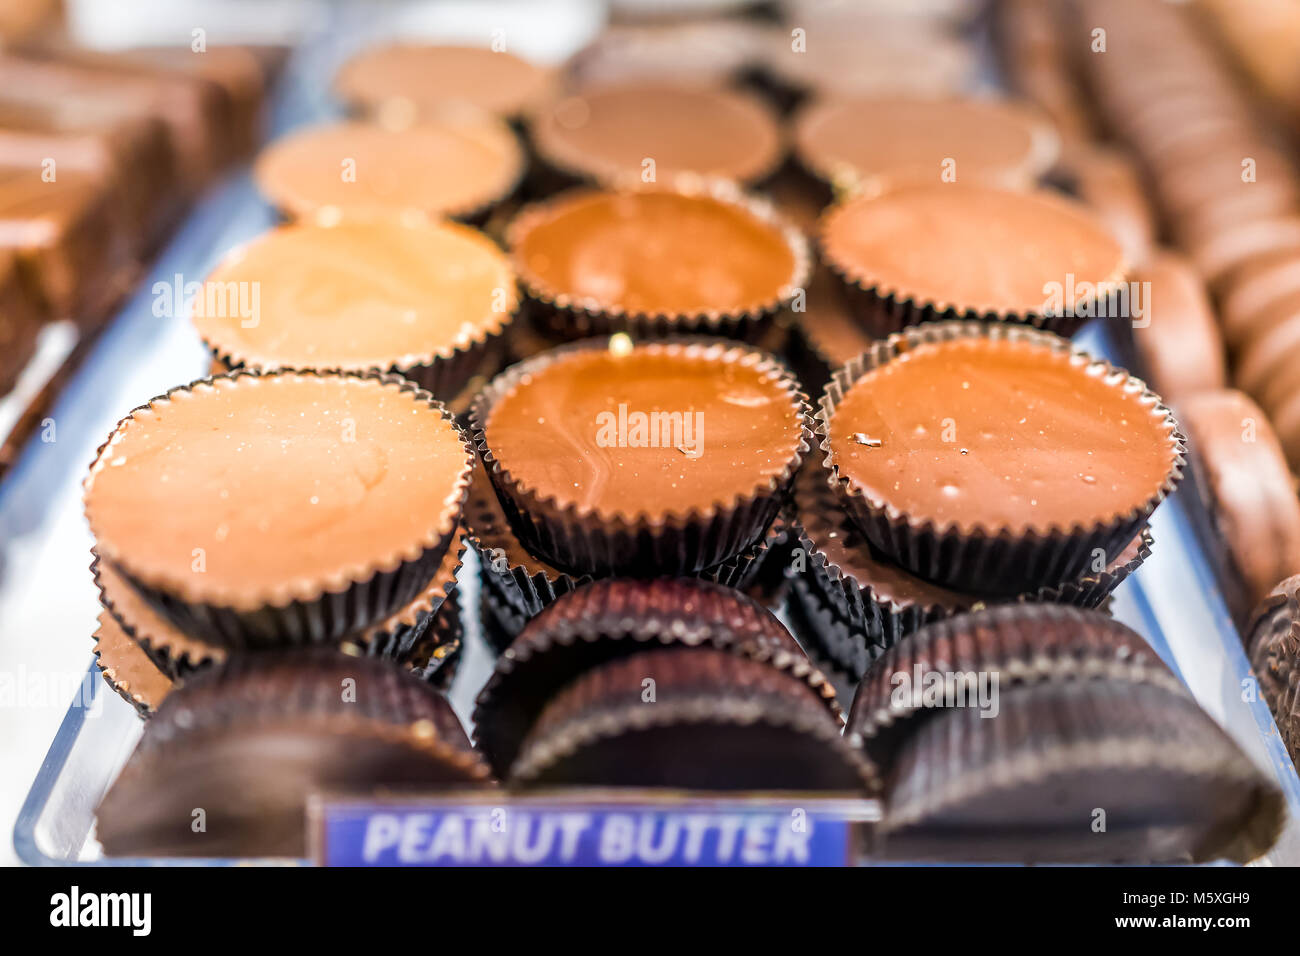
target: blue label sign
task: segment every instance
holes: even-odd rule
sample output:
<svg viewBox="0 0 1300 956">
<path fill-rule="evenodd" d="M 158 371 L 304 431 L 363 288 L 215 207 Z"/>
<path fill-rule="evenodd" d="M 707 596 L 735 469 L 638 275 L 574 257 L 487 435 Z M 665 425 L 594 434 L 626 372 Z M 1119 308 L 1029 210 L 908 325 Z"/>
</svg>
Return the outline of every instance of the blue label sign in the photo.
<svg viewBox="0 0 1300 956">
<path fill-rule="evenodd" d="M 607 800 L 501 798 L 495 803 L 480 800 L 364 803 L 326 801 L 313 808 L 317 861 L 332 866 L 840 866 L 852 861 L 853 825 L 867 816 L 865 801 L 794 801 L 772 803 L 712 799 L 632 802 Z"/>
</svg>

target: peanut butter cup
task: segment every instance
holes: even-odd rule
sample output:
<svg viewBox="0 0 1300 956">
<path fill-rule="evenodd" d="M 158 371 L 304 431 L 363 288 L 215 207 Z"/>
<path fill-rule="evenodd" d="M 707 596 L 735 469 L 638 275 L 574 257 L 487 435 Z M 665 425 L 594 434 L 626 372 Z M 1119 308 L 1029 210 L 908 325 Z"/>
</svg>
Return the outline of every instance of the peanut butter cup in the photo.
<svg viewBox="0 0 1300 956">
<path fill-rule="evenodd" d="M 507 119 L 521 118 L 553 95 L 556 79 L 554 71 L 532 63 L 508 51 L 469 46 L 398 43 L 369 48 L 345 62 L 334 78 L 334 93 L 353 110 L 388 120 L 437 115 L 447 109 L 466 104 Z"/>
<path fill-rule="evenodd" d="M 371 792 L 377 787 L 461 787 L 487 784 L 489 771 L 472 749 L 457 718 L 442 694 L 389 662 L 319 650 L 241 655 L 191 678 L 168 695 L 146 727 L 143 738 L 96 811 L 98 837 L 108 856 L 303 856 L 306 842 L 305 809 L 309 795 L 323 790 Z M 204 827 L 193 827 L 196 807 L 204 809 Z"/>
<path fill-rule="evenodd" d="M 524 209 L 508 229 L 507 242 L 524 288 L 536 307 L 533 319 L 540 329 L 566 339 L 622 331 L 641 336 L 701 331 L 753 340 L 806 282 L 809 270 L 808 244 L 797 231 L 782 220 L 769 204 L 740 194 L 723 182 L 671 189 L 654 188 L 621 192 L 578 190 Z"/>
<path fill-rule="evenodd" d="M 777 514 L 784 491 L 810 447 L 806 402 L 789 370 L 765 353 L 720 340 L 680 339 L 623 346 L 617 339 L 576 343 L 544 353 L 503 373 L 481 393 L 470 412 L 476 442 L 511 527 L 528 550 L 571 574 L 651 576 L 695 573 L 730 560 L 758 542 Z"/>
<path fill-rule="evenodd" d="M 90 566 L 102 606 L 95 651 L 105 680 L 145 715 L 152 712 L 173 683 L 206 667 L 223 663 L 227 657 L 227 648 L 182 633 L 150 606 L 112 565 L 96 559 Z M 454 602 L 456 579 L 466 547 L 462 537 L 445 555 L 432 582 L 411 602 L 380 623 L 341 640 L 337 648 L 349 655 L 381 656 L 396 660 L 416 675 L 430 680 L 441 665 L 459 651 L 461 633 L 458 607 L 443 615 L 446 605 Z"/>
<path fill-rule="evenodd" d="M 519 309 L 515 277 L 504 254 L 483 234 L 459 224 L 370 218 L 325 225 L 306 223 L 281 226 L 228 254 L 206 281 L 191 308 L 191 318 L 214 355 L 227 366 L 256 370 L 299 369 L 399 372 L 444 401 L 452 400 L 476 372 L 499 361 L 503 335 Z"/>
<path fill-rule="evenodd" d="M 614 579 L 597 582 L 560 597 L 529 622 L 496 662 L 494 672 L 478 695 L 474 718 L 476 741 L 496 767 L 508 769 L 517 755 L 522 740 L 549 699 L 580 674 L 610 660 L 658 647 L 712 648 L 758 660 L 806 684 L 834 716 L 840 713 L 833 689 L 771 612 L 740 592 L 710 582 L 670 579 L 645 581 Z"/>
<path fill-rule="evenodd" d="M 158 668 L 140 646 L 130 637 L 106 610 L 100 613 L 94 637 L 94 654 L 104 680 L 117 694 L 133 706 L 142 717 L 147 717 L 153 713 L 172 688 L 172 680 Z"/>
<path fill-rule="evenodd" d="M 1120 244 L 1086 207 L 1043 191 L 1024 193 L 960 183 L 906 184 L 881 194 L 855 197 L 827 211 L 821 221 L 820 236 L 823 258 L 845 287 L 852 310 L 872 335 L 880 337 L 920 322 L 948 318 L 995 319 L 1017 322 L 1069 334 L 1094 317 L 1127 318 L 1121 293 L 1126 268 Z"/>
<path fill-rule="evenodd" d="M 1141 382 L 1048 333 L 1006 323 L 946 322 L 922 325 L 881 342 L 835 374 L 822 399 L 817 421 L 828 478 L 856 525 L 885 558 L 930 581 L 978 594 L 1011 595 L 1079 577 L 1100 554 L 1107 563 L 1126 548 L 1182 476 L 1184 444 L 1171 414 Z"/>
<path fill-rule="evenodd" d="M 524 154 L 510 128 L 498 120 L 475 117 L 421 122 L 396 129 L 362 122 L 338 122 L 300 130 L 270 144 L 255 163 L 254 176 L 263 195 L 286 217 L 333 220 L 344 214 L 367 215 L 412 212 L 476 221 L 486 218 L 493 206 L 513 192 L 524 170 Z"/>
<path fill-rule="evenodd" d="M 543 161 L 574 178 L 615 186 L 649 182 L 669 183 L 683 173 L 753 184 L 773 172 L 783 157 L 784 145 L 776 119 L 761 101 L 747 94 L 725 89 L 645 82 L 586 89 L 559 101 L 535 118 L 530 129 L 534 146 Z"/>
<path fill-rule="evenodd" d="M 620 786 L 720 790 L 853 790 L 875 792 L 879 786 L 875 769 L 842 734 L 814 688 L 765 662 L 710 647 L 674 647 L 643 652 L 609 661 L 585 672 L 556 695 L 541 712 L 512 767 L 509 779 L 514 786 Z"/>
<path fill-rule="evenodd" d="M 1098 556 L 1079 577 L 1027 591 L 1010 598 L 957 591 L 931 583 L 881 558 L 844 510 L 838 496 L 826 482 L 821 466 L 807 465 L 795 479 L 792 500 L 802 577 L 831 607 L 846 633 L 845 639 L 821 645 L 821 653 L 835 665 L 858 679 L 865 665 L 880 653 L 860 645 L 886 649 L 927 623 L 982 606 L 1005 601 L 1055 603 L 1091 608 L 1101 606 L 1113 590 L 1142 564 L 1151 551 L 1152 536 L 1146 528 L 1115 556 Z"/>
<path fill-rule="evenodd" d="M 1060 145 L 1048 121 L 1026 104 L 988 99 L 895 95 L 868 97 L 842 97 L 818 101 L 803 109 L 795 122 L 795 148 L 801 164 L 815 176 L 838 190 L 877 192 L 891 184 L 914 182 L 949 182 L 980 183 L 1010 189 L 1029 189 L 1054 164 Z"/>
<path fill-rule="evenodd" d="M 261 375 L 235 373 L 177 388 L 128 414 L 101 448 L 85 482 L 85 506 L 98 557 L 112 565 L 151 606 L 187 635 L 228 647 L 331 642 L 377 625 L 415 599 L 428 585 L 452 543 L 468 483 L 472 453 L 450 416 L 425 392 L 399 377 L 287 372 Z"/>
</svg>

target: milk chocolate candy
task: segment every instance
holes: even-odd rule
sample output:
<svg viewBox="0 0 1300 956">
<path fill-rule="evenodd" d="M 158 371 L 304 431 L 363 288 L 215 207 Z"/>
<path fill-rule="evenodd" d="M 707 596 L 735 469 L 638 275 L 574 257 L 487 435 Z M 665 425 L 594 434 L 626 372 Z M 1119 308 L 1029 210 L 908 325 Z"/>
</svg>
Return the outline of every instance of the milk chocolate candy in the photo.
<svg viewBox="0 0 1300 956">
<path fill-rule="evenodd" d="M 608 662 L 583 674 L 551 700 L 537 720 L 510 772 L 513 786 L 619 786 L 722 790 L 821 790 L 875 792 L 878 787 L 875 771 L 857 748 L 843 738 L 818 694 L 803 682 L 767 664 L 722 650 L 681 647 L 647 651 Z"/>
<path fill-rule="evenodd" d="M 1171 413 L 1139 380 L 1074 348 L 1057 336 L 1009 323 L 944 322 L 924 324 L 881 342 L 837 372 L 822 398 L 816 422 L 828 480 L 857 527 L 884 558 L 929 581 L 962 591 L 993 596 L 1019 594 L 1079 577 L 1100 557 L 1107 564 L 1131 543 L 1156 507 L 1174 490 L 1182 476 L 1184 444 Z"/>
<path fill-rule="evenodd" d="M 1222 545 L 1216 557 L 1223 577 L 1223 594 L 1235 619 L 1240 623 L 1280 579 L 1300 572 L 1300 501 L 1286 459 L 1267 417 L 1257 405 L 1241 392 L 1227 390 L 1189 396 L 1179 404 L 1180 421 L 1187 434 L 1195 486 L 1206 506 L 1215 537 Z"/>
<path fill-rule="evenodd" d="M 165 124 L 156 118 L 140 115 L 105 113 L 74 100 L 64 104 L 33 104 L 10 98 L 0 90 L 0 155 L 6 163 L 40 169 L 50 160 L 56 177 L 60 169 L 105 175 L 116 198 L 117 211 L 136 253 L 151 251 L 179 215 L 184 197 L 179 171 L 175 167 Z"/>
<path fill-rule="evenodd" d="M 267 145 L 254 165 L 254 177 L 264 197 L 286 218 L 332 222 L 345 215 L 366 217 L 421 214 L 433 217 L 449 217 L 470 222 L 482 222 L 515 191 L 524 170 L 524 155 L 514 134 L 503 121 L 480 114 L 459 115 L 392 127 L 355 121 L 326 123 L 298 130 Z"/>
<path fill-rule="evenodd" d="M 86 329 L 96 324 L 119 298 L 136 269 L 128 238 L 115 220 L 118 209 L 107 172 L 67 169 L 48 179 L 39 163 L 19 166 L 0 165 L 0 248 L 16 252 L 27 285 L 38 299 L 46 316 L 72 319 Z"/>
<path fill-rule="evenodd" d="M 659 337 L 679 333 L 704 333 L 757 341 L 776 315 L 789 307 L 808 281 L 810 262 L 806 240 L 766 202 L 743 195 L 726 182 L 702 182 L 619 191 L 576 190 L 525 208 L 509 226 L 507 240 L 518 275 L 532 305 L 534 323 L 542 331 L 565 340 L 624 331 L 636 337 Z"/>
<path fill-rule="evenodd" d="M 184 633 L 230 648 L 335 642 L 381 623 L 425 591 L 453 542 L 469 478 L 472 452 L 446 410 L 428 394 L 400 377 L 287 372 L 262 375 L 235 373 L 177 388 L 126 416 L 100 451 L 85 482 L 85 504 L 97 555 L 121 573 L 150 606 Z"/>
<path fill-rule="evenodd" d="M 237 856 L 302 857 L 306 850 L 305 806 L 309 794 L 320 791 L 370 793 L 378 789 L 482 786 L 489 778 L 488 769 L 474 753 L 451 707 L 434 688 L 387 662 L 318 650 L 240 656 L 194 677 L 168 695 L 147 725 L 139 745 L 97 809 L 97 835 L 107 856 Z"/>
<path fill-rule="evenodd" d="M 199 78 L 139 68 L 124 61 L 66 59 L 48 54 L 18 55 L 10 53 L 0 56 L 0 86 L 7 98 L 39 108 L 77 108 L 109 115 L 160 118 L 166 125 L 176 168 L 183 175 L 187 193 L 192 196 L 205 186 L 230 158 L 221 143 L 221 120 L 225 103 L 219 86 Z"/>
<path fill-rule="evenodd" d="M 455 223 L 432 223 L 420 217 L 347 219 L 330 225 L 299 223 L 276 228 L 227 254 L 207 279 L 191 307 L 191 319 L 211 351 L 226 367 L 256 370 L 297 369 L 397 372 L 446 402 L 454 400 L 477 374 L 499 369 L 506 334 L 518 313 L 519 297 L 513 272 L 504 254 L 481 232 Z M 257 287 L 258 299 L 247 309 L 230 307 L 228 291 Z"/>
<path fill-rule="evenodd" d="M 405 43 L 374 46 L 353 56 L 341 66 L 333 82 L 334 93 L 354 112 L 389 122 L 421 116 L 436 116 L 465 105 L 510 120 L 521 120 L 555 96 L 556 80 L 555 71 L 530 62 L 510 52 L 482 47 Z"/>
<path fill-rule="evenodd" d="M 849 306 L 869 334 L 879 338 L 917 323 L 956 318 L 999 320 L 1031 325 L 1068 335 L 1094 317 L 1123 318 L 1117 293 L 1127 275 L 1122 247 L 1084 205 L 1042 191 L 1023 193 L 936 179 L 933 183 L 909 183 L 876 195 L 868 193 L 850 198 L 824 213 L 819 232 L 822 257 L 844 288 Z"/>
<path fill-rule="evenodd" d="M 16 381 L 34 352 L 37 338 L 41 325 L 41 314 L 21 275 L 17 256 L 10 252 L 0 252 L 0 396 L 6 394 Z"/>
<path fill-rule="evenodd" d="M 138 643 L 130 638 L 108 611 L 101 611 L 94 637 L 95 642 L 93 650 L 97 664 L 106 683 L 121 697 L 133 706 L 142 717 L 149 717 L 172 689 L 172 679 L 157 667 Z"/>
<path fill-rule="evenodd" d="M 813 175 L 839 190 L 877 191 L 901 182 L 943 182 L 946 169 L 965 182 L 978 182 L 1010 189 L 1024 189 L 1033 186 L 1055 162 L 1060 144 L 1047 119 L 1027 104 L 989 99 L 895 95 L 890 96 L 842 97 L 815 102 L 802 110 L 795 121 L 794 140 L 799 162 Z"/>
<path fill-rule="evenodd" d="M 582 89 L 556 102 L 533 118 L 530 129 L 532 142 L 541 160 L 572 180 L 617 187 L 648 182 L 668 183 L 683 176 L 715 178 L 753 185 L 774 172 L 784 156 L 784 143 L 776 119 L 766 105 L 755 97 L 739 91 L 670 83 L 640 82 Z"/>
<path fill-rule="evenodd" d="M 1282 741 L 1292 759 L 1300 767 L 1300 576 L 1292 576 L 1281 582 L 1258 605 L 1245 632 L 1248 655 L 1262 695 L 1273 713 Z"/>
<path fill-rule="evenodd" d="M 684 647 L 695 650 L 710 649 L 746 657 L 803 685 L 818 702 L 832 725 L 838 721 L 839 709 L 833 689 L 771 612 L 739 592 L 712 583 L 677 579 L 642 581 L 616 579 L 597 582 L 562 597 L 534 618 L 497 660 L 493 674 L 478 696 L 474 719 L 476 742 L 496 767 L 508 769 L 519 754 L 521 743 L 550 699 L 584 673 L 605 662 L 656 647 Z"/>
<path fill-rule="evenodd" d="M 1198 392 L 1223 388 L 1227 378 L 1224 346 L 1214 311 L 1199 275 L 1187 260 L 1176 254 L 1161 250 L 1135 276 L 1135 280 L 1148 292 L 1144 315 L 1132 323 L 1132 341 L 1146 378 L 1165 399 L 1175 403 L 1184 396 Z"/>
<path fill-rule="evenodd" d="M 682 338 L 623 347 L 617 340 L 580 342 L 545 353 L 509 369 L 481 393 L 470 413 L 475 440 L 512 531 L 529 551 L 570 574 L 651 576 L 694 573 L 729 561 L 757 543 L 778 513 L 783 495 L 810 445 L 805 402 L 791 373 L 765 353 L 722 340 Z"/>
</svg>

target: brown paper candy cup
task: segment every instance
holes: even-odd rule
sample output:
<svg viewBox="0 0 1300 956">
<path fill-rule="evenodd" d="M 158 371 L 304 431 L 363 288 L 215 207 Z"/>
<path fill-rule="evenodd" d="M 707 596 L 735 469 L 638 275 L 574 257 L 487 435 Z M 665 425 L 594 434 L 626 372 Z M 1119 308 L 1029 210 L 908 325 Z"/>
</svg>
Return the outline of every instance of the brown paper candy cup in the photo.
<svg viewBox="0 0 1300 956">
<path fill-rule="evenodd" d="M 772 613 L 739 592 L 709 582 L 675 579 L 644 581 L 613 579 L 596 582 L 562 597 L 532 620 L 498 659 L 493 673 L 479 694 L 474 715 L 475 739 L 495 767 L 509 767 L 518 754 L 518 746 L 544 706 L 563 686 L 593 666 L 650 647 L 710 647 L 758 660 L 806 685 L 836 722 L 838 709 L 832 688 Z"/>
<path fill-rule="evenodd" d="M 811 446 L 810 432 L 798 441 L 794 453 L 777 476 L 758 483 L 750 493 L 705 509 L 643 513 L 630 520 L 620 515 L 604 516 L 555 499 L 519 482 L 495 456 L 487 426 L 496 404 L 520 384 L 574 352 L 606 349 L 604 341 L 587 341 L 563 346 L 510 368 L 483 390 L 473 405 L 470 416 L 474 440 L 509 525 L 527 551 L 574 575 L 653 577 L 666 574 L 692 574 L 724 564 L 759 543 L 779 512 L 788 485 Z M 714 339 L 676 338 L 637 347 L 690 356 L 711 356 L 722 362 L 745 362 L 772 374 L 795 409 L 806 409 L 805 399 L 794 376 L 773 357 L 739 344 Z"/>
<path fill-rule="evenodd" d="M 839 496 L 847 514 L 881 556 L 924 579 L 955 589 L 979 594 L 1012 596 L 1084 576 L 1095 555 L 1120 555 L 1138 535 L 1158 505 L 1173 492 L 1183 477 L 1186 445 L 1171 412 L 1139 380 L 1071 346 L 1066 339 L 1029 328 L 1002 323 L 942 322 L 910 328 L 879 343 L 835 373 L 822 398 L 815 421 L 828 481 Z M 828 428 L 839 403 L 859 378 L 923 344 L 974 338 L 1027 342 L 1058 352 L 1067 352 L 1079 363 L 1116 387 L 1139 392 L 1143 404 L 1164 422 L 1173 459 L 1166 477 L 1142 504 L 1103 521 L 1037 530 L 988 529 L 954 524 L 937 525 L 926 518 L 909 515 L 884 500 L 871 499 L 842 475 L 832 453 Z"/>
<path fill-rule="evenodd" d="M 371 562 L 364 576 L 356 575 L 341 590 L 325 583 L 305 582 L 259 606 L 222 604 L 147 579 L 132 570 L 129 549 L 96 534 L 95 557 L 109 560 L 135 590 L 151 606 L 183 633 L 208 643 L 229 648 L 262 648 L 333 643 L 376 625 L 418 598 L 435 575 L 457 536 L 457 524 L 469 483 L 473 451 L 462 435 L 466 463 L 454 489 L 459 500 L 449 507 L 426 545 L 414 560 L 396 554 L 389 560 Z M 140 412 L 167 404 L 174 395 L 207 387 L 218 381 L 255 381 L 282 376 L 373 379 L 412 395 L 415 407 L 428 407 L 458 430 L 452 415 L 427 392 L 400 376 L 348 373 L 280 372 L 264 375 L 240 371 L 174 388 L 127 415 L 99 450 L 84 485 L 89 498 L 95 477 L 113 447 L 115 436 Z M 293 596 L 311 590 L 311 597 Z M 94 532 L 95 519 L 89 515 Z"/>
</svg>

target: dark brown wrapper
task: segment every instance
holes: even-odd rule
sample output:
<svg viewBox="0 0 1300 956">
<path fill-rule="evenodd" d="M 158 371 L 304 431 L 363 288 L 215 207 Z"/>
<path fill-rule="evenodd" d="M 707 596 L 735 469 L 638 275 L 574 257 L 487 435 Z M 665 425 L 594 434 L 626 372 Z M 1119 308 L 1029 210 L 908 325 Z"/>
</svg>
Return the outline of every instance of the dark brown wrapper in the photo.
<svg viewBox="0 0 1300 956">
<path fill-rule="evenodd" d="M 458 538 L 457 525 L 469 484 L 473 450 L 463 434 L 459 435 L 467 458 L 457 486 L 459 501 L 450 513 L 450 528 L 414 560 L 399 560 L 391 570 L 378 565 L 367 579 L 353 581 L 339 592 L 322 589 L 314 599 L 289 598 L 249 610 L 191 599 L 139 578 L 119 560 L 112 563 L 133 588 L 154 608 L 186 635 L 231 649 L 259 649 L 334 643 L 375 626 L 418 598 L 436 574 L 445 555 Z M 439 414 L 460 433 L 452 414 L 426 391 L 401 376 L 345 372 L 340 376 L 373 379 L 396 386 Z M 169 399 L 173 395 L 214 380 L 210 378 L 174 388 L 129 413 L 115 429 L 114 434 L 137 412 Z M 93 482 L 96 466 L 112 442 L 112 434 L 98 451 L 85 485 L 87 492 Z M 257 372 L 237 371 L 216 378 L 260 377 Z M 104 545 L 101 540 L 91 552 L 99 559 Z M 265 374 L 325 375 L 314 371 Z"/>
<path fill-rule="evenodd" d="M 709 510 L 673 511 L 653 515 L 643 514 L 630 522 L 619 515 L 606 518 L 557 501 L 518 483 L 494 456 L 486 428 L 496 403 L 524 380 L 571 352 L 607 348 L 602 340 L 571 343 L 508 368 L 478 395 L 469 413 L 474 440 L 510 527 L 527 550 L 563 570 L 576 575 L 655 577 L 666 574 L 692 574 L 725 563 L 758 543 L 779 513 L 789 484 L 812 445 L 805 397 L 792 373 L 775 358 L 752 348 L 724 340 L 681 337 L 648 346 L 692 355 L 713 351 L 726 361 L 753 360 L 776 376 L 793 405 L 805 418 L 802 437 L 779 475 L 755 487 L 749 495 L 728 503 L 718 502 Z"/>
<path fill-rule="evenodd" d="M 636 580 L 614 579 L 595 582 L 558 599 L 530 622 L 497 660 L 493 673 L 478 695 L 474 715 L 475 741 L 495 767 L 508 768 L 517 756 L 519 745 L 548 700 L 576 676 L 601 663 L 651 647 L 710 647 L 758 660 L 808 686 L 838 724 L 840 711 L 833 689 L 771 612 L 741 593 L 713 583 L 683 579 Z"/>
<path fill-rule="evenodd" d="M 510 528 L 498 499 L 482 470 L 476 470 L 465 508 L 467 539 L 479 556 L 481 577 L 495 598 L 508 604 L 521 621 L 533 617 L 559 597 L 591 582 L 597 578 L 590 574 L 572 575 L 558 569 L 529 553 Z M 761 540 L 748 549 L 717 566 L 699 571 L 694 576 L 743 591 L 756 582 L 761 571 L 773 557 L 772 549 L 788 538 L 789 530 L 784 518 L 778 515 Z"/>
<path fill-rule="evenodd" d="M 971 862 L 1163 863 L 1227 859 L 1244 863 L 1261 855 L 1276 841 L 1285 821 L 1284 796 L 1180 686 L 1103 679 L 1019 685 L 1001 695 L 999 717 L 982 720 L 979 711 L 963 707 L 940 715 L 907 736 L 890 771 L 879 849 L 883 859 Z"/>
<path fill-rule="evenodd" d="M 829 483 L 839 496 L 849 516 L 882 556 L 924 579 L 959 590 L 981 594 L 1010 596 L 1082 577 L 1095 553 L 1118 555 L 1137 536 L 1159 504 L 1173 492 L 1184 475 L 1186 445 L 1171 412 L 1139 380 L 1079 350 L 1057 335 L 1007 323 L 938 322 L 907 329 L 882 341 L 835 373 L 821 400 L 815 423 Z M 1144 404 L 1164 420 L 1173 454 L 1172 466 L 1161 485 L 1139 506 L 1104 521 L 1041 532 L 1033 529 L 1018 533 L 1003 529 L 994 533 L 980 527 L 938 526 L 926 519 L 914 518 L 883 501 L 872 501 L 840 474 L 830 447 L 828 423 L 847 391 L 868 372 L 923 344 L 977 337 L 1028 342 L 1072 355 L 1121 387 L 1139 390 Z"/>
<path fill-rule="evenodd" d="M 856 790 L 875 793 L 879 787 L 876 771 L 859 749 L 845 739 L 817 693 L 802 682 L 764 662 L 712 647 L 676 647 L 649 650 L 606 662 L 585 672 L 545 705 L 510 770 L 510 783 L 519 786 L 649 786 L 709 790 Z"/>
<path fill-rule="evenodd" d="M 392 365 L 384 369 L 369 369 L 366 373 L 377 375 L 400 375 L 431 394 L 437 400 L 451 406 L 471 382 L 478 376 L 495 374 L 503 364 L 506 353 L 506 341 L 513 324 L 518 318 L 518 308 L 501 328 L 488 333 L 465 348 L 457 347 L 446 354 L 431 355 L 417 365 Z M 275 371 L 280 369 L 266 369 L 248 366 L 238 358 L 204 339 L 216 363 L 213 368 L 228 371 L 245 369 L 256 372 Z M 306 369 L 327 374 L 346 374 L 349 370 L 334 368 Z"/>
<path fill-rule="evenodd" d="M 104 681 L 124 700 L 133 706 L 141 718 L 147 719 L 154 713 L 171 688 L 171 679 L 159 670 L 139 645 L 128 636 L 107 611 L 101 611 L 95 635 L 94 655 Z"/>
<path fill-rule="evenodd" d="M 1248 654 L 1261 694 L 1273 713 L 1281 739 L 1293 761 L 1300 767 L 1300 576 L 1294 576 L 1280 583 L 1255 610 L 1246 632 Z"/>
<path fill-rule="evenodd" d="M 433 615 L 423 635 L 412 649 L 405 663 L 411 672 L 445 693 L 450 687 L 457 673 L 463 656 L 464 628 L 458 595 L 453 591 Z"/>
<path fill-rule="evenodd" d="M 902 740 L 915 732 L 915 727 L 950 706 L 971 707 L 977 681 L 985 681 L 994 696 L 1017 684 L 1102 679 L 1158 684 L 1180 692 L 1183 686 L 1139 634 L 1102 613 L 1057 605 L 1024 604 L 990 608 L 931 623 L 885 651 L 866 672 L 855 693 L 847 729 L 877 761 L 887 765 Z M 926 683 L 936 676 L 946 680 L 959 674 L 965 685 L 965 699 L 951 705 L 944 699 L 937 708 L 925 699 Z"/>
<path fill-rule="evenodd" d="M 97 835 L 108 856 L 301 856 L 305 854 L 305 807 L 310 794 L 323 790 L 485 785 L 490 782 L 489 770 L 472 749 L 451 707 L 439 692 L 390 662 L 317 648 L 234 656 L 224 664 L 196 674 L 170 694 L 147 725 L 144 736 L 97 810 Z M 192 829 L 196 807 L 204 808 L 205 830 Z"/>
</svg>

